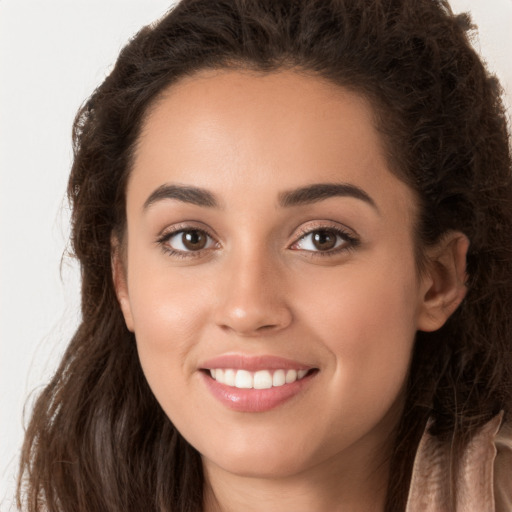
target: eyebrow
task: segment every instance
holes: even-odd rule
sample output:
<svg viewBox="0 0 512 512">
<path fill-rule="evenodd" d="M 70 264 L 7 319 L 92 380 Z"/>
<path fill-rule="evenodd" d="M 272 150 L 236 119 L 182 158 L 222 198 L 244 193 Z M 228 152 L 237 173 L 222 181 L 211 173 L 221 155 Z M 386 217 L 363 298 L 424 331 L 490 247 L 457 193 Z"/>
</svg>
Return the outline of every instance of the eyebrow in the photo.
<svg viewBox="0 0 512 512">
<path fill-rule="evenodd" d="M 219 206 L 218 202 L 212 193 L 204 189 L 192 186 L 188 186 L 175 184 L 166 184 L 159 187 L 152 192 L 143 205 L 143 210 L 147 209 L 156 202 L 167 199 L 172 199 L 191 204 L 203 207 L 218 208 Z"/>
<path fill-rule="evenodd" d="M 354 185 L 345 183 L 318 183 L 283 192 L 279 194 L 279 205 L 286 208 L 319 202 L 334 197 L 352 197 L 363 201 L 369 204 L 378 212 L 378 207 L 372 198 L 362 189 Z M 159 201 L 167 199 L 172 199 L 191 204 L 203 207 L 214 208 L 219 208 L 219 203 L 214 194 L 205 189 L 193 186 L 174 184 L 163 184 L 152 192 L 143 205 L 143 210 L 147 210 L 150 206 Z"/>
<path fill-rule="evenodd" d="M 374 200 L 362 189 L 354 185 L 345 183 L 319 183 L 284 192 L 279 195 L 279 204 L 284 207 L 290 207 L 313 203 L 334 197 L 352 197 L 363 201 L 369 204 L 378 212 L 378 208 Z"/>
</svg>

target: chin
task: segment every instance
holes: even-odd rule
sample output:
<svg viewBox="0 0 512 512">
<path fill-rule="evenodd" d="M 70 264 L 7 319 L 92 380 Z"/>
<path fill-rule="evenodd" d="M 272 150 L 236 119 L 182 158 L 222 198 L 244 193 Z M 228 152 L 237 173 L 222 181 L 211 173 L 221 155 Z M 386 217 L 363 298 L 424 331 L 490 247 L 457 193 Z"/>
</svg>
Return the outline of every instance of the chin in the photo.
<svg viewBox="0 0 512 512">
<path fill-rule="evenodd" d="M 210 460 L 209 462 L 232 474 L 235 474 L 240 477 L 263 479 L 281 479 L 293 476 L 308 468 L 305 460 L 299 460 L 293 457 L 268 456 L 268 454 L 260 454 L 254 455 L 248 454 L 244 456 L 233 456 L 225 457 L 220 460 Z M 203 456 L 203 463 L 205 461 Z"/>
<path fill-rule="evenodd" d="M 212 464 L 230 473 L 249 478 L 285 478 L 299 473 L 315 464 L 313 453 L 309 453 L 297 439 L 289 445 L 281 439 L 272 439 L 268 437 L 264 438 L 260 436 L 258 441 L 251 437 L 242 443 L 224 443 L 214 450 L 207 450 L 202 457 L 204 464 Z M 294 436 L 287 436 L 290 442 Z"/>
</svg>

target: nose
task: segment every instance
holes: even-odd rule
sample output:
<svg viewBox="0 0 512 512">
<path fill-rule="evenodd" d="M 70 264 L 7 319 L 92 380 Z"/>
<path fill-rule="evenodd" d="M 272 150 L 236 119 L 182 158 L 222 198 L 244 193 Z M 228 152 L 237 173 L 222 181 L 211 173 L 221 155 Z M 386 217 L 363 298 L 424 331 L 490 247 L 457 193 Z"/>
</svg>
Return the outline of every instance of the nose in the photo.
<svg viewBox="0 0 512 512">
<path fill-rule="evenodd" d="M 235 261 L 226 262 L 224 277 L 219 288 L 218 305 L 215 315 L 215 323 L 224 330 L 233 332 L 243 336 L 258 336 L 277 332 L 289 326 L 292 321 L 292 312 L 288 303 L 282 274 L 269 257 L 256 256 L 249 258 L 241 257 Z"/>
</svg>

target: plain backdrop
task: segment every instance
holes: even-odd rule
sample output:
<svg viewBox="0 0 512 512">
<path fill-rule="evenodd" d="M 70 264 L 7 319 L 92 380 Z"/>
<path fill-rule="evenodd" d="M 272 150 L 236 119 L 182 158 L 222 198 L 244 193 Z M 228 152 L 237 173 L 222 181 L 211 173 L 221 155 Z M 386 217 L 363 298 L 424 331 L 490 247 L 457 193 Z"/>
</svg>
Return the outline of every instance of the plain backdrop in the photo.
<svg viewBox="0 0 512 512">
<path fill-rule="evenodd" d="M 173 3 L 168 0 L 0 0 L 0 511 L 15 510 L 12 498 L 24 423 L 24 404 L 28 412 L 34 396 L 50 378 L 79 320 L 79 279 L 76 265 L 66 253 L 69 224 L 69 211 L 65 196 L 66 183 L 71 161 L 71 125 L 77 108 L 110 71 L 121 47 L 142 26 L 160 17 Z M 512 0 L 451 0 L 454 11 L 470 11 L 480 31 L 474 45 L 500 79 L 507 93 L 508 104 L 512 104 Z"/>
</svg>

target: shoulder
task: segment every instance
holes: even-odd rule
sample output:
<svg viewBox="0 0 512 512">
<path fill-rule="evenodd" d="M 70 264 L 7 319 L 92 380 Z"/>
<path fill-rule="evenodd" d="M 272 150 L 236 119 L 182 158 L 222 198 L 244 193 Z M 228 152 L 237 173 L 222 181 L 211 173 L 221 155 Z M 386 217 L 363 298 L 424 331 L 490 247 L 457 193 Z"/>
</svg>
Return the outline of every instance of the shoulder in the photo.
<svg viewBox="0 0 512 512">
<path fill-rule="evenodd" d="M 475 434 L 462 453 L 459 465 L 459 470 L 454 485 L 456 489 L 456 501 L 455 510 L 469 512 L 512 512 L 512 424 L 503 422 L 502 412 L 486 424 Z M 451 467 L 451 445 L 429 434 L 428 426 L 420 442 L 415 458 L 406 512 L 440 512 L 450 510 L 452 482 Z"/>
<path fill-rule="evenodd" d="M 496 455 L 494 462 L 494 487 L 496 506 L 496 512 L 508 512 L 512 511 L 512 423 L 504 423 L 497 434 L 495 439 Z"/>
</svg>

